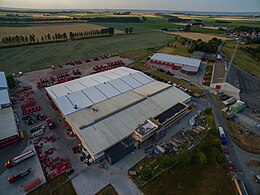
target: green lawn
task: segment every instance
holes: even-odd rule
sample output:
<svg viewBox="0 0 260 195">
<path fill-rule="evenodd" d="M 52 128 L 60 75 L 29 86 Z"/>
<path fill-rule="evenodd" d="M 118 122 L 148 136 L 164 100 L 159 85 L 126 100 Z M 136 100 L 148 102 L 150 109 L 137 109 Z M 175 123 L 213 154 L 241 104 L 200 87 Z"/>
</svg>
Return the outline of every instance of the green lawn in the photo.
<svg viewBox="0 0 260 195">
<path fill-rule="evenodd" d="M 232 184 L 230 176 L 228 176 L 227 167 L 226 163 L 218 164 L 215 159 L 217 155 L 222 154 L 221 150 L 220 145 L 216 146 L 212 146 L 211 142 L 215 139 L 218 139 L 216 135 L 209 134 L 205 139 L 203 143 L 207 143 L 205 149 L 200 149 L 203 147 L 200 147 L 201 142 L 195 150 L 202 150 L 206 154 L 207 160 L 206 165 L 197 165 L 193 163 L 189 165 L 183 165 L 179 164 L 168 171 L 162 174 L 158 177 L 143 187 L 141 189 L 145 195 L 155 195 L 168 194 L 181 195 L 185 194 L 202 195 L 209 195 L 207 194 L 216 195 L 222 194 L 235 195 L 234 184 Z"/>
<path fill-rule="evenodd" d="M 174 38 L 174 36 L 159 32 L 147 32 L 143 33 L 138 33 L 130 35 L 123 35 L 111 37 L 104 37 L 80 40 L 74 41 L 36 45 L 19 47 L 0 49 L 0 70 L 4 71 L 8 74 L 20 71 L 25 72 L 49 67 L 53 64 L 63 63 L 70 60 L 74 60 L 84 58 L 115 52 L 122 53 L 126 51 L 129 51 L 138 49 L 142 49 L 164 45 Z"/>
<path fill-rule="evenodd" d="M 248 54 L 246 52 L 239 49 L 241 47 L 247 47 L 245 46 L 251 47 L 255 47 L 256 46 L 252 44 L 252 46 L 250 44 L 246 45 L 243 45 L 239 44 L 238 48 L 235 54 L 234 61 L 233 61 L 238 67 L 252 75 L 260 76 L 260 62 L 255 60 Z M 230 59 L 233 53 L 234 49 L 234 48 L 236 44 L 233 42 L 226 42 L 222 50 L 226 56 L 228 56 Z"/>
<path fill-rule="evenodd" d="M 51 180 L 40 186 L 34 190 L 26 194 L 31 195 L 50 195 L 48 194 L 54 195 L 58 195 L 62 194 L 67 195 L 75 195 L 77 194 L 67 174 L 65 173 L 62 174 L 56 177 Z"/>
<path fill-rule="evenodd" d="M 163 53 L 178 55 L 190 57 L 191 55 L 188 51 L 187 47 L 184 45 L 183 45 L 178 41 L 174 41 L 170 44 L 174 45 L 172 46 L 176 45 L 176 48 L 172 47 L 168 47 L 166 46 L 160 49 L 159 51 Z"/>
<path fill-rule="evenodd" d="M 110 184 L 106 186 L 97 193 L 95 194 L 98 195 L 118 195 L 118 194 L 115 189 L 111 184 Z"/>
</svg>

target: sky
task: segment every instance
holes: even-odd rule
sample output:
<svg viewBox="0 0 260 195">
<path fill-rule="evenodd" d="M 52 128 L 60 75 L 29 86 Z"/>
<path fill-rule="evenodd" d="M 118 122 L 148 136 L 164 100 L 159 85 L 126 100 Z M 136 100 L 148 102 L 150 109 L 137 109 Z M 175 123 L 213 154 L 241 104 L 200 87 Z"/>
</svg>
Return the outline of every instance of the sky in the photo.
<svg viewBox="0 0 260 195">
<path fill-rule="evenodd" d="M 25 8 L 48 9 L 133 9 L 156 10 L 161 10 L 184 11 L 207 11 L 226 12 L 260 12 L 260 0 L 0 0 L 0 7 Z"/>
</svg>

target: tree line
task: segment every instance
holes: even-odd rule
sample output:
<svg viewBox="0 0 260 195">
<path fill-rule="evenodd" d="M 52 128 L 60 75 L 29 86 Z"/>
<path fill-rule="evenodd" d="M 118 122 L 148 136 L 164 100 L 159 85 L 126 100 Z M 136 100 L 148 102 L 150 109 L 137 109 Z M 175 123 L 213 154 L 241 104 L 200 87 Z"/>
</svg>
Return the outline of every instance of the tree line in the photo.
<svg viewBox="0 0 260 195">
<path fill-rule="evenodd" d="M 81 17 L 63 18 L 44 18 L 26 17 L 10 17 L 2 16 L 1 18 L 0 16 L 0 21 L 18 22 L 21 21 L 31 22 L 48 21 L 57 21 L 55 20 L 62 21 L 79 21 L 79 20 L 83 21 L 94 22 L 123 22 L 136 23 L 140 23 L 143 18 L 140 19 L 140 17 Z"/>
<path fill-rule="evenodd" d="M 48 42 L 63 41 L 81 39 L 94 37 L 103 36 L 112 36 L 114 33 L 114 28 L 110 27 L 110 28 L 101 29 L 85 31 L 64 33 L 56 33 L 52 35 L 49 33 L 45 35 L 42 35 L 40 39 L 33 34 L 26 35 L 22 35 L 8 36 L 2 38 L 1 43 L 4 45 L 18 45 L 35 44 L 39 43 Z"/>
<path fill-rule="evenodd" d="M 192 42 L 188 50 L 191 54 L 194 51 L 199 51 L 209 53 L 216 53 L 218 46 L 221 44 L 222 40 L 214 37 L 215 38 L 213 38 L 207 42 L 205 42 L 200 39 L 199 39 L 196 41 L 192 41 Z"/>
</svg>

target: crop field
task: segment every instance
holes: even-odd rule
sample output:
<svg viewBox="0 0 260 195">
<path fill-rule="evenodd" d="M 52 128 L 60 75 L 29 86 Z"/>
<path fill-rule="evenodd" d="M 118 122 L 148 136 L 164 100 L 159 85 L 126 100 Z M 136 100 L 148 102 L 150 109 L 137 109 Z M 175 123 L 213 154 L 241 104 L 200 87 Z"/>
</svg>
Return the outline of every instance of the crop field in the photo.
<svg viewBox="0 0 260 195">
<path fill-rule="evenodd" d="M 104 54 L 113 53 L 117 52 L 121 53 L 132 50 L 145 48 L 156 47 L 161 46 L 166 44 L 170 41 L 174 39 L 175 36 L 159 32 L 147 32 L 145 33 L 139 33 L 128 35 L 116 35 L 112 37 L 100 37 L 96 38 L 86 39 L 64 42 L 54 43 L 39 45 L 35 45 L 19 47 L 9 48 L 0 49 L 0 70 L 4 71 L 8 74 L 20 71 L 25 72 L 49 67 L 54 64 L 58 64 L 73 60 L 96 56 Z"/>
<path fill-rule="evenodd" d="M 230 39 L 223 36 L 214 35 L 208 34 L 199 33 L 191 32 L 169 32 L 169 34 L 171 34 L 180 36 L 190 39 L 195 40 L 202 39 L 202 40 L 207 42 L 213 38 L 214 37 L 224 40 L 228 40 Z"/>
<path fill-rule="evenodd" d="M 204 23 L 210 25 L 225 27 L 233 28 L 234 27 L 243 25 L 256 27 L 260 27 L 260 18 L 247 17 L 229 16 L 210 16 L 194 15 L 176 14 L 172 14 L 175 16 L 177 16 L 184 19 L 196 19 L 200 20 Z M 227 22 L 229 23 L 220 23 L 215 21 L 217 20 Z"/>
<path fill-rule="evenodd" d="M 256 60 L 250 55 L 244 51 L 239 49 L 237 49 L 237 50 L 235 54 L 233 63 L 240 68 L 245 71 L 252 75 L 260 76 L 260 62 Z M 232 55 L 236 44 L 235 42 L 225 42 L 225 43 L 222 49 L 223 53 L 230 58 L 231 58 Z M 240 44 L 237 48 L 249 46 L 247 47 L 254 47 L 258 46 L 254 44 L 242 45 Z"/>
<path fill-rule="evenodd" d="M 56 33 L 62 33 L 67 32 L 65 33 L 74 32 L 79 32 L 91 30 L 95 30 L 104 28 L 103 26 L 87 23 L 80 23 L 72 24 L 64 23 L 66 24 L 46 25 L 34 25 L 30 27 L 1 27 L 0 30 L 0 39 L 1 39 L 6 36 L 23 35 L 23 36 L 31 34 L 35 34 L 36 37 L 40 40 L 41 40 L 41 36 L 47 35 L 48 33 L 52 35 Z M 120 31 L 116 31 L 117 34 Z"/>
</svg>

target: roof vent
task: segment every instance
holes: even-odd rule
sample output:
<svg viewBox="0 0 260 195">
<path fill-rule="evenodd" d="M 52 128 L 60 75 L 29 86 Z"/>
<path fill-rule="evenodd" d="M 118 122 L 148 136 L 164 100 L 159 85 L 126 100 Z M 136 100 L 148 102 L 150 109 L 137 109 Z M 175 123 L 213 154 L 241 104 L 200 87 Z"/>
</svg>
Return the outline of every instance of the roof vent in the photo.
<svg viewBox="0 0 260 195">
<path fill-rule="evenodd" d="M 106 84 L 106 82 L 103 83 Z"/>
<path fill-rule="evenodd" d="M 77 110 L 78 108 L 78 106 L 76 105 L 74 105 L 74 109 Z"/>
</svg>

